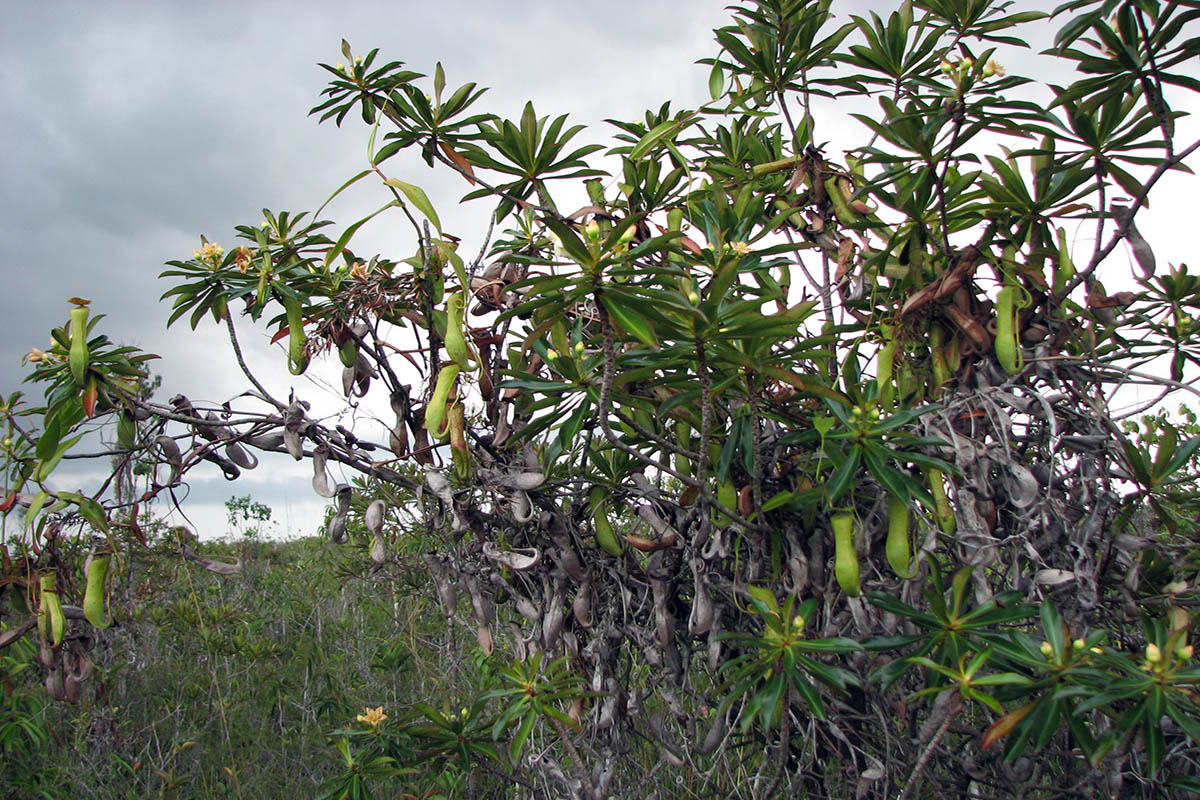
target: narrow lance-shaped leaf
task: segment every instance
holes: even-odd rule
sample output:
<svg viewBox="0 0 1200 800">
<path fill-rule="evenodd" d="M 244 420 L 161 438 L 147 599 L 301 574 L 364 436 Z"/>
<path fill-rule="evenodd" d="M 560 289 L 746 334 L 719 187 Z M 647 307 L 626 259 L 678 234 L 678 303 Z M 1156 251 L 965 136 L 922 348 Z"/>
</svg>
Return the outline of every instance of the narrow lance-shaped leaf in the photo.
<svg viewBox="0 0 1200 800">
<path fill-rule="evenodd" d="M 434 225 L 440 235 L 442 232 L 442 228 L 437 214 L 423 189 L 417 186 L 392 178 L 385 180 L 385 184 L 402 192 L 414 206 L 418 208 Z"/>
</svg>

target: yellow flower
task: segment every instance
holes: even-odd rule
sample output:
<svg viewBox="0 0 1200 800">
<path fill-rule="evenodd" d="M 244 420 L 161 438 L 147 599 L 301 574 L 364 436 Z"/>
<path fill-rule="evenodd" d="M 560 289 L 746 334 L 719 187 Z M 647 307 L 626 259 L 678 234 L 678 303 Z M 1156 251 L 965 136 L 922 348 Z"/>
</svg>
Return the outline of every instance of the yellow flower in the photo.
<svg viewBox="0 0 1200 800">
<path fill-rule="evenodd" d="M 732 251 L 740 255 L 747 255 L 751 253 L 751 246 L 746 241 L 731 242 L 729 246 Z"/>
<path fill-rule="evenodd" d="M 988 61 L 985 65 L 983 72 L 984 77 L 991 77 L 993 76 L 1002 77 L 1006 75 L 1006 69 L 993 59 Z"/>
<path fill-rule="evenodd" d="M 42 351 L 35 347 L 23 359 L 23 363 L 36 363 L 44 361 L 48 359 L 47 355 Z"/>
<path fill-rule="evenodd" d="M 223 247 L 216 243 L 204 240 L 201 248 L 193 250 L 193 256 L 213 269 L 217 268 L 220 264 L 221 259 L 224 253 Z"/>
<path fill-rule="evenodd" d="M 366 707 L 364 714 L 357 715 L 357 721 L 365 723 L 374 728 L 378 726 L 387 719 L 387 715 L 383 713 L 383 706 L 375 708 Z"/>
<path fill-rule="evenodd" d="M 359 261 L 354 263 L 350 270 L 350 273 L 353 278 L 360 280 L 366 280 L 368 273 L 366 265 L 363 262 Z"/>
<path fill-rule="evenodd" d="M 242 273 L 246 273 L 249 266 L 253 258 L 254 253 L 251 249 L 245 246 L 240 246 L 235 251 L 235 264 Z"/>
</svg>

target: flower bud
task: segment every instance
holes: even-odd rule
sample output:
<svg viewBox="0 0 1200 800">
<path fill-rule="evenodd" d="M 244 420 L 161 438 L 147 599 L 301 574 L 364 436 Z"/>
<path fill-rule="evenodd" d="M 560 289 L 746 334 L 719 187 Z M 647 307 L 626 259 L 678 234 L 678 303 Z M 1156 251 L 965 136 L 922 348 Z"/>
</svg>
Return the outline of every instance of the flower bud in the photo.
<svg viewBox="0 0 1200 800">
<path fill-rule="evenodd" d="M 1194 653 L 1194 647 L 1191 645 L 1185 645 L 1178 648 L 1176 652 L 1180 659 L 1186 661 L 1191 659 Z"/>
<path fill-rule="evenodd" d="M 1086 647 L 1086 643 L 1083 639 L 1079 638 L 1074 640 L 1072 644 L 1075 651 L 1081 651 Z"/>
<path fill-rule="evenodd" d="M 581 341 L 575 343 L 574 348 L 576 355 L 581 355 L 584 353 L 585 347 L 584 343 Z"/>
<path fill-rule="evenodd" d="M 699 295 L 694 291 L 690 291 L 687 296 L 688 302 L 694 305 L 699 303 Z"/>
<path fill-rule="evenodd" d="M 1043 656 L 1047 658 L 1051 657 L 1054 651 L 1054 649 L 1051 644 L 1047 641 L 1043 641 L 1039 649 Z"/>
<path fill-rule="evenodd" d="M 1157 663 L 1161 661 L 1162 657 L 1161 650 L 1155 643 L 1151 642 L 1146 647 L 1145 653 L 1147 662 L 1152 663 Z"/>
<path fill-rule="evenodd" d="M 597 221 L 594 219 L 589 221 L 585 227 L 585 234 L 588 239 L 592 241 L 598 240 L 600 235 L 600 227 Z"/>
<path fill-rule="evenodd" d="M 548 348 L 546 354 L 546 361 L 552 361 L 557 358 L 558 354 L 553 348 Z"/>
</svg>

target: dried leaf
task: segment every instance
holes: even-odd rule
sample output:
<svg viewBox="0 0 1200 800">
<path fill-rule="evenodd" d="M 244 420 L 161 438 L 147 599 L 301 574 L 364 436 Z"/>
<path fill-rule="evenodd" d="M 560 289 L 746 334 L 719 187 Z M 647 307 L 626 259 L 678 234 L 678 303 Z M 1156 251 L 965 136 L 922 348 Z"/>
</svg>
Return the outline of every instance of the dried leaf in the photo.
<svg viewBox="0 0 1200 800">
<path fill-rule="evenodd" d="M 232 564 L 211 559 L 201 556 L 185 544 L 182 548 L 182 553 L 185 559 L 192 562 L 213 573 L 224 575 L 234 575 L 242 570 L 242 561 L 238 557 Z"/>
<path fill-rule="evenodd" d="M 1156 265 L 1156 261 L 1152 248 L 1139 232 L 1134 222 L 1134 211 L 1127 206 L 1114 203 L 1111 207 L 1111 214 L 1120 226 L 1124 227 L 1124 238 L 1129 242 L 1139 269 L 1140 275 L 1144 281 L 1154 276 Z"/>
<path fill-rule="evenodd" d="M 323 444 L 314 449 L 312 458 L 313 472 L 312 486 L 315 492 L 322 497 L 329 498 L 334 496 L 334 491 L 329 488 L 326 466 L 330 452 L 327 445 Z"/>
<path fill-rule="evenodd" d="M 541 560 L 541 552 L 536 548 L 518 548 L 511 552 L 502 550 L 498 544 L 489 541 L 483 544 L 482 551 L 485 556 L 516 571 L 526 571 L 536 566 Z"/>
<path fill-rule="evenodd" d="M 1041 585 L 1051 586 L 1055 586 L 1067 583 L 1075 580 L 1075 573 L 1070 571 L 1058 569 L 1047 569 L 1038 570 L 1035 576 L 1035 582 Z"/>
</svg>

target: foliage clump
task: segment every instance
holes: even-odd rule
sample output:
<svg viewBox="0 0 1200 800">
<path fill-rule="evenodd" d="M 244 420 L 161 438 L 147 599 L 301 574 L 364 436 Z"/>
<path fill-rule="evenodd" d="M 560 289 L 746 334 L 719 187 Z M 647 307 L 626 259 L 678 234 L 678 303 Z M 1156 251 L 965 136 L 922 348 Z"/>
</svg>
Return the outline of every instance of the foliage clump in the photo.
<svg viewBox="0 0 1200 800">
<path fill-rule="evenodd" d="M 223 324 L 252 392 L 230 403 L 152 402 L 137 391 L 147 355 L 108 343 L 82 300 L 30 376 L 48 386 L 42 408 L 9 399 L 8 508 L 20 501 L 29 534 L 8 564 L 35 606 L 34 574 L 69 569 L 59 542 L 84 527 L 122 544 L 139 538 L 139 513 L 206 460 L 234 479 L 267 451 L 312 461 L 314 490 L 333 501 L 325 532 L 335 541 L 358 540 L 381 571 L 422 566 L 443 613 L 469 629 L 485 669 L 448 707 L 416 703 L 404 714 L 373 714 L 337 739 L 346 770 L 326 786 L 326 797 L 361 797 L 430 763 L 505 775 L 504 789 L 465 781 L 464 794 L 603 797 L 653 790 L 661 796 L 973 796 L 1144 795 L 1200 788 L 1191 613 L 1196 579 L 1189 525 L 1198 439 L 1161 420 L 1150 437 L 1131 437 L 1122 421 L 1192 388 L 1200 286 L 1184 265 L 1161 264 L 1135 223 L 1163 175 L 1186 167 L 1199 144 L 1176 141 L 1182 107 L 1196 90 L 1196 4 L 1147 0 L 1074 0 L 1047 14 L 992 0 L 904 1 L 891 15 L 836 17 L 830 0 L 757 0 L 735 8 L 707 65 L 711 102 L 693 110 L 664 106 L 616 126 L 611 146 L 576 144 L 584 129 L 526 107 L 515 121 L 482 112 L 476 83 L 449 90 L 439 64 L 431 79 L 346 45 L 315 113 L 340 125 L 354 113 L 369 126 L 369 165 L 334 194 L 376 183 L 387 199 L 375 213 L 342 228 L 314 213 L 269 212 L 228 251 L 207 243 L 189 260 L 169 262 L 171 319 Z M 380 395 L 381 425 L 373 434 L 325 424 L 295 388 L 286 398 L 259 382 L 239 356 L 237 326 L 247 319 L 274 334 L 294 375 L 336 351 L 347 401 Z M 92 495 L 54 490 L 47 481 L 84 426 L 115 422 L 116 477 Z M 409 154 L 461 176 L 469 199 L 492 203 L 492 228 L 450 232 L 413 176 Z M 1082 75 L 1064 86 L 1019 75 L 1028 29 L 1058 25 L 1047 59 Z M 357 232 L 384 215 L 408 222 L 412 255 L 362 257 L 352 249 Z M 132 495 L 120 476 L 136 461 L 155 465 L 145 491 Z M 581 183 L 587 204 L 572 212 L 560 206 L 561 181 Z M 329 486 L 329 463 L 361 473 L 357 483 Z M 1153 399 L 1128 411 L 1132 386 L 1151 386 Z M 197 565 L 218 571 L 237 567 L 184 552 Z"/>
</svg>

